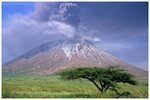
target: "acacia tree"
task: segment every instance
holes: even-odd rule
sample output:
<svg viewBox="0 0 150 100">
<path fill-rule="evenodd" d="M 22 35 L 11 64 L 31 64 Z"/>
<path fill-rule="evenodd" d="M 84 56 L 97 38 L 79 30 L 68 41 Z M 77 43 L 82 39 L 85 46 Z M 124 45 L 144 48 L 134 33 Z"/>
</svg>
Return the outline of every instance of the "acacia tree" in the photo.
<svg viewBox="0 0 150 100">
<path fill-rule="evenodd" d="M 93 83 L 99 90 L 99 91 L 104 92 L 105 92 L 109 89 L 116 91 L 117 83 L 121 82 L 124 83 L 128 83 L 134 85 L 136 85 L 136 81 L 134 80 L 133 79 L 134 76 L 126 72 L 125 70 L 117 68 L 117 67 L 110 66 L 106 68 L 101 68 L 93 67 L 95 68 L 84 67 L 72 69 L 67 69 L 62 71 L 58 73 L 63 79 L 67 79 L 69 80 L 74 79 L 78 79 L 82 78 L 87 79 Z"/>
</svg>

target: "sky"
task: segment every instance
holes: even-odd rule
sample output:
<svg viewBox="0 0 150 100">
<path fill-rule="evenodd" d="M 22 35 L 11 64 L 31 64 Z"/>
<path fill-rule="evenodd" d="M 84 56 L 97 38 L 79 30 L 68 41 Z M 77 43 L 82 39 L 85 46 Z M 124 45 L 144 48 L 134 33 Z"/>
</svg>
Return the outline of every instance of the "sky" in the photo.
<svg viewBox="0 0 150 100">
<path fill-rule="evenodd" d="M 94 43 L 97 47 L 102 48 L 106 51 L 126 62 L 136 66 L 143 69 L 148 70 L 148 2 L 3 2 L 2 5 L 2 62 L 4 63 L 16 57 L 37 46 L 46 42 L 75 37 L 79 37 L 83 39 L 86 39 Z"/>
</svg>

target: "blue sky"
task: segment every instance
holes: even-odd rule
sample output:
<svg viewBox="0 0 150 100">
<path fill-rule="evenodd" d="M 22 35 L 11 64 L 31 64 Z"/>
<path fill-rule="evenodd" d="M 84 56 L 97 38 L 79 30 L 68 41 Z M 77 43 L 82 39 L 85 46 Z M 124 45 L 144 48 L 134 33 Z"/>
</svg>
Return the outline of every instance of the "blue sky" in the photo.
<svg viewBox="0 0 150 100">
<path fill-rule="evenodd" d="M 33 11 L 34 9 L 34 3 L 30 2 L 31 3 L 27 2 L 29 3 L 21 3 L 17 2 L 19 3 L 15 2 L 3 2 L 2 5 L 2 10 L 3 8 L 2 15 L 3 20 L 4 20 L 10 17 L 10 16 L 18 13 L 23 14 L 27 14 Z"/>
<path fill-rule="evenodd" d="M 21 2 L 22 3 L 16 2 L 11 3 L 7 2 L 2 2 L 2 20 L 3 28 L 2 38 L 3 46 L 2 44 L 3 56 L 3 63 L 8 61 L 39 45 L 48 41 L 52 41 L 62 39 L 66 39 L 71 37 L 78 36 L 88 39 L 95 43 L 98 47 L 102 48 L 108 52 L 126 62 L 147 70 L 148 64 L 148 3 L 146 2 L 101 2 L 97 3 L 95 2 L 91 3 L 81 2 L 68 3 L 58 2 L 45 3 Z"/>
</svg>

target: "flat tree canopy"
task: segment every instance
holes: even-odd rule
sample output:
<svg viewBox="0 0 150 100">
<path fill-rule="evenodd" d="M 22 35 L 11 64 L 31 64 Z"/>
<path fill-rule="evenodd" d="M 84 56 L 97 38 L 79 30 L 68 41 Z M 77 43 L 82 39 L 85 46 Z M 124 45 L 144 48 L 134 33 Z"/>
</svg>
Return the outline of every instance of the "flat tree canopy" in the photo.
<svg viewBox="0 0 150 100">
<path fill-rule="evenodd" d="M 125 70 L 121 69 L 117 68 L 119 67 L 110 66 L 109 67 L 103 68 L 91 67 L 93 68 L 89 67 L 84 67 L 71 69 L 67 69 L 62 71 L 58 73 L 63 79 L 67 79 L 69 80 L 82 78 L 87 79 L 93 83 L 101 92 L 105 92 L 109 89 L 114 90 L 116 91 L 117 83 L 121 82 L 124 83 L 128 83 L 134 85 L 136 85 L 136 81 L 134 80 L 133 79 L 134 76 L 128 73 Z"/>
</svg>

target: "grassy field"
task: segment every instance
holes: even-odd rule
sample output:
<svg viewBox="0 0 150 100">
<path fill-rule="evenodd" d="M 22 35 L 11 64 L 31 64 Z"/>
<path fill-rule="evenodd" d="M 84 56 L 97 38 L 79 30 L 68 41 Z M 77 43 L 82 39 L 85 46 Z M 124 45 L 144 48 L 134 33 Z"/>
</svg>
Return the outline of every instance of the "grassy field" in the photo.
<svg viewBox="0 0 150 100">
<path fill-rule="evenodd" d="M 86 80 L 63 80 L 58 76 L 54 75 L 48 76 L 10 76 L 3 75 L 2 84 L 2 97 L 5 98 L 119 98 L 147 98 L 148 96 L 148 85 L 146 80 L 138 80 L 138 85 L 134 86 L 128 84 L 124 84 L 122 83 L 118 84 L 118 89 L 120 93 L 126 92 L 130 92 L 123 95 L 118 95 L 114 92 L 112 91 L 108 91 L 105 93 L 100 93 L 96 87 L 90 82 Z"/>
</svg>

